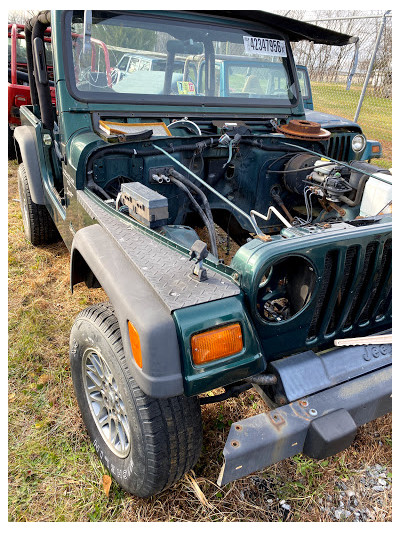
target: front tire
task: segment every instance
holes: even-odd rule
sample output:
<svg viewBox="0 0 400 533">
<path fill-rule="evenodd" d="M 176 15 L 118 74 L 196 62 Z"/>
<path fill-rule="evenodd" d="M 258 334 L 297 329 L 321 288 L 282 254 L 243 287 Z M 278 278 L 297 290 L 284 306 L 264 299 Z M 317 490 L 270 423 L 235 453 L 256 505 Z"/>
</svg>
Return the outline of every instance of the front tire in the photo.
<svg viewBox="0 0 400 533">
<path fill-rule="evenodd" d="M 111 304 L 103 303 L 91 306 L 79 314 L 72 328 L 70 340 L 70 359 L 72 376 L 75 392 L 85 425 L 99 457 L 119 485 L 129 492 L 140 497 L 149 497 L 166 489 L 180 479 L 198 460 L 202 445 L 202 427 L 200 406 L 197 399 L 181 396 L 165 399 L 150 398 L 140 389 L 129 370 L 123 349 L 118 322 L 114 314 Z"/>
<path fill-rule="evenodd" d="M 60 236 L 56 227 L 45 205 L 37 204 L 33 202 L 30 191 L 29 184 L 24 164 L 21 164 L 18 169 L 18 186 L 23 223 L 25 236 L 34 246 L 53 243 L 59 240 Z"/>
</svg>

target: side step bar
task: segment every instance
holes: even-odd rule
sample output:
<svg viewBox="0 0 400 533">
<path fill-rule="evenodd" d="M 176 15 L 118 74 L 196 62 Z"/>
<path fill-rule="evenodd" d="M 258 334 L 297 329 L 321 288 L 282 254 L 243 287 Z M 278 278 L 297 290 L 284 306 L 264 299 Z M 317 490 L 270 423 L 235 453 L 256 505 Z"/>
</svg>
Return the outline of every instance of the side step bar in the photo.
<svg viewBox="0 0 400 533">
<path fill-rule="evenodd" d="M 218 479 L 218 485 L 221 486 L 287 458 L 302 452 L 311 457 L 319 459 L 338 453 L 349 446 L 353 441 L 358 427 L 391 411 L 392 399 L 392 367 L 389 365 L 369 373 L 270 411 L 232 424 L 224 450 L 224 463 Z"/>
</svg>

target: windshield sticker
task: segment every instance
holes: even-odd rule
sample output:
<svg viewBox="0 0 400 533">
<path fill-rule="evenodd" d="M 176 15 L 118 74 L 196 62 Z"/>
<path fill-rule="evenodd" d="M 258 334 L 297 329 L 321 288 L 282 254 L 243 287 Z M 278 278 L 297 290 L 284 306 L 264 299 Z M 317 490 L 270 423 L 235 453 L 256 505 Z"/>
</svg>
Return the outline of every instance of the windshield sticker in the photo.
<svg viewBox="0 0 400 533">
<path fill-rule="evenodd" d="M 253 54 L 273 56 L 283 57 L 287 57 L 286 49 L 286 45 L 284 40 L 279 40 L 273 39 L 243 36 L 244 46 L 246 54 Z"/>
<path fill-rule="evenodd" d="M 195 89 L 195 85 L 191 82 L 179 81 L 177 83 L 178 93 L 181 95 L 195 95 L 196 93 Z"/>
</svg>

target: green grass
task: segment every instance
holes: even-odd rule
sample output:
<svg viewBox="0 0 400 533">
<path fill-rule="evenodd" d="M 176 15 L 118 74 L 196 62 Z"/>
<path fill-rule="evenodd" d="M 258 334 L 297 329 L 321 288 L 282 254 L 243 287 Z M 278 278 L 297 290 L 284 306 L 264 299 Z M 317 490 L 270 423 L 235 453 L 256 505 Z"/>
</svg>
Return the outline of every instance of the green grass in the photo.
<svg viewBox="0 0 400 533">
<path fill-rule="evenodd" d="M 392 100 L 385 98 L 377 98 L 369 89 L 365 96 L 358 121 L 368 139 L 380 141 L 383 147 L 383 157 L 380 159 L 375 159 L 371 162 L 385 168 L 390 168 L 392 165 Z M 311 82 L 314 106 L 315 110 L 337 115 L 348 119 L 353 120 L 361 92 L 362 86 L 354 86 L 348 91 L 342 86 L 335 84 Z"/>
<path fill-rule="evenodd" d="M 16 163 L 9 164 L 9 281 L 8 452 L 8 521 L 105 521 L 162 522 L 175 521 L 206 522 L 215 521 L 272 522 L 283 521 L 332 521 L 332 515 L 321 512 L 317 499 L 333 493 L 335 480 L 343 475 L 347 476 L 369 464 L 391 465 L 391 417 L 387 416 L 361 428 L 353 446 L 335 457 L 322 461 L 314 461 L 301 456 L 283 461 L 249 477 L 220 488 L 215 484 L 222 462 L 222 450 L 232 422 L 263 412 L 266 408 L 254 390 L 220 404 L 203 406 L 204 441 L 203 454 L 191 475 L 209 504 L 205 506 L 188 480 L 184 479 L 162 494 L 148 500 L 141 500 L 126 493 L 113 481 L 108 499 L 102 488 L 102 476 L 107 473 L 97 456 L 83 425 L 74 394 L 70 372 L 68 350 L 70 329 L 75 317 L 85 306 L 107 299 L 101 289 L 89 290 L 79 285 L 72 296 L 69 290 L 69 253 L 62 243 L 34 248 L 24 237 L 16 184 Z M 376 521 L 390 521 L 391 515 L 390 503 L 364 500 L 363 505 L 377 510 Z M 292 506 L 291 514 L 285 519 L 278 502 L 283 498 Z M 264 479 L 270 490 L 256 487 L 252 479 Z"/>
</svg>

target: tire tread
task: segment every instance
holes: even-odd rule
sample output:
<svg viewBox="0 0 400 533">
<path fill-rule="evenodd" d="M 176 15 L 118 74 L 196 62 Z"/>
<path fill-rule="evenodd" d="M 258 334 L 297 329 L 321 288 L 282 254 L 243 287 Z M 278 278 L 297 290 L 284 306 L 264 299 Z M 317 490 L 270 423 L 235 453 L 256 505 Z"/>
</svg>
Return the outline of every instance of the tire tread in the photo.
<svg viewBox="0 0 400 533">
<path fill-rule="evenodd" d="M 81 319 L 89 320 L 100 329 L 114 349 L 122 366 L 124 374 L 128 379 L 129 386 L 141 424 L 146 449 L 147 465 L 147 476 L 139 490 L 135 492 L 138 496 L 147 497 L 163 491 L 176 482 L 195 465 L 200 455 L 202 446 L 202 427 L 200 406 L 197 398 L 181 396 L 163 399 L 149 397 L 140 388 L 130 374 L 123 349 L 120 328 L 111 303 L 105 302 L 88 307 L 78 315 L 77 321 Z"/>
<path fill-rule="evenodd" d="M 29 220 L 29 228 L 25 228 L 25 233 L 28 239 L 34 246 L 53 243 L 60 239 L 60 235 L 45 205 L 37 204 L 33 202 L 30 191 L 29 184 L 26 172 L 25 166 L 22 162 L 19 166 L 18 172 L 19 176 L 19 185 L 24 188 L 24 192 L 27 200 L 27 208 Z M 21 205 L 21 209 L 23 209 L 22 200 L 22 191 L 20 191 Z"/>
</svg>

